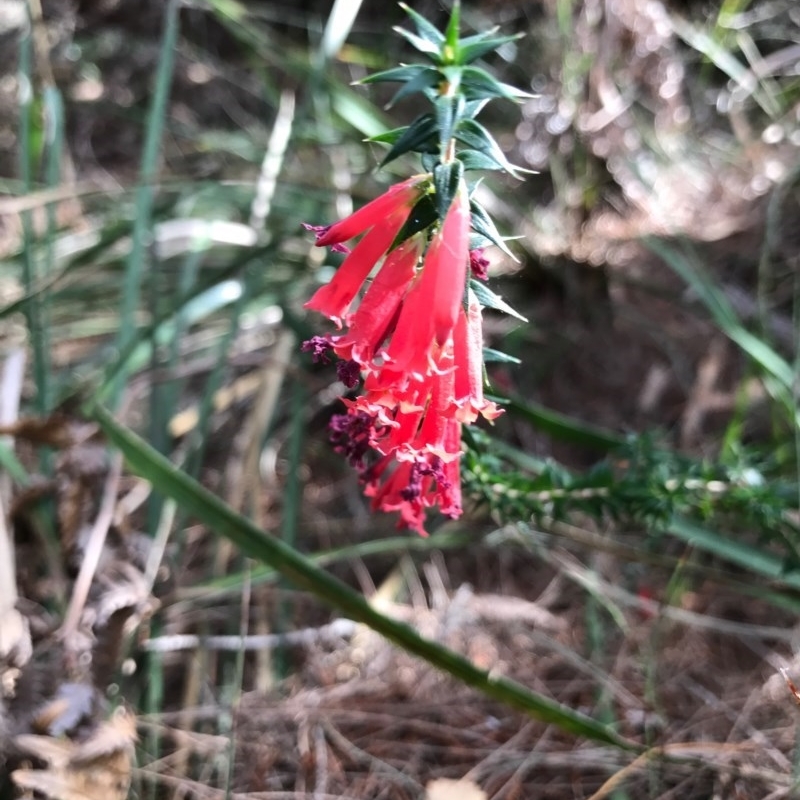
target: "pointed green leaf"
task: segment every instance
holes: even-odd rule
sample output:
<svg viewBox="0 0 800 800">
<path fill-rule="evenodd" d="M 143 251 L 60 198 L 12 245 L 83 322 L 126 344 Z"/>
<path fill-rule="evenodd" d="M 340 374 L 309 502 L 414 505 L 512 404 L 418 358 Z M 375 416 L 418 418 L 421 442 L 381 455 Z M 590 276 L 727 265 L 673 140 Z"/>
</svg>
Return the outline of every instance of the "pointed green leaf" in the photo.
<svg viewBox="0 0 800 800">
<path fill-rule="evenodd" d="M 494 309 L 500 311 L 516 318 L 524 322 L 528 322 L 527 318 L 521 315 L 509 305 L 498 295 L 491 290 L 483 283 L 474 279 L 470 279 L 469 285 L 482 306 Z"/>
<path fill-rule="evenodd" d="M 446 49 L 443 54 L 443 59 L 444 63 L 456 64 L 460 63 L 459 54 L 460 11 L 460 0 L 454 0 L 450 17 L 445 34 Z"/>
<path fill-rule="evenodd" d="M 437 46 L 442 45 L 445 41 L 444 35 L 431 23 L 421 15 L 406 4 L 401 2 L 399 5 L 411 18 L 417 29 L 419 36 Z"/>
<path fill-rule="evenodd" d="M 417 76 L 405 83 L 405 85 L 399 89 L 386 106 L 386 108 L 390 108 L 397 102 L 405 97 L 431 88 L 437 85 L 441 80 L 441 76 L 438 70 L 431 67 L 425 67 Z"/>
<path fill-rule="evenodd" d="M 463 116 L 466 118 L 473 119 L 480 113 L 489 101 L 489 98 L 480 98 L 482 99 L 468 100 L 465 104 Z"/>
<path fill-rule="evenodd" d="M 422 38 L 411 32 L 399 27 L 393 27 L 394 31 L 405 38 L 412 46 L 420 52 L 431 57 L 436 63 L 440 63 L 440 52 L 439 47 Z"/>
<path fill-rule="evenodd" d="M 358 84 L 369 84 L 379 82 L 392 82 L 390 81 L 404 82 L 412 80 L 425 71 L 432 70 L 435 72 L 434 68 L 421 64 L 415 64 L 411 65 L 406 65 L 374 73 L 355 82 Z"/>
<path fill-rule="evenodd" d="M 433 170 L 435 191 L 434 200 L 439 218 L 444 219 L 463 178 L 463 165 L 456 160 L 447 164 L 438 164 Z"/>
<path fill-rule="evenodd" d="M 487 38 L 487 34 L 481 34 L 462 40 L 459 45 L 459 59 L 461 64 L 469 64 L 487 53 L 496 51 L 500 47 L 505 44 L 515 41 L 523 37 L 523 33 L 518 34 L 489 38 Z"/>
<path fill-rule="evenodd" d="M 501 97 L 514 101 L 525 98 L 531 98 L 536 96 L 499 81 L 486 71 L 477 67 L 469 66 L 463 69 L 461 85 L 466 98 L 470 100 Z"/>
<path fill-rule="evenodd" d="M 505 166 L 490 155 L 476 150 L 463 150 L 458 153 L 458 158 L 463 164 L 465 170 L 504 170 Z"/>
<path fill-rule="evenodd" d="M 381 163 L 381 167 L 402 155 L 409 152 L 438 153 L 438 143 L 436 133 L 436 122 L 431 114 L 425 114 L 416 119 L 395 142 Z"/>
<path fill-rule="evenodd" d="M 392 145 L 396 143 L 407 129 L 407 126 L 402 126 L 373 136 L 367 137 L 364 141 L 371 143 L 387 144 Z"/>
<path fill-rule="evenodd" d="M 497 230 L 493 222 L 485 210 L 476 201 L 471 199 L 470 205 L 471 209 L 471 226 L 474 231 L 487 239 L 493 244 L 497 246 L 506 254 L 516 261 L 516 258 L 508 248 L 503 238 Z"/>
<path fill-rule="evenodd" d="M 469 249 L 472 250 L 494 246 L 494 243 L 486 237 L 471 230 L 469 240 Z"/>
<path fill-rule="evenodd" d="M 455 135 L 458 140 L 491 159 L 497 167 L 470 167 L 465 164 L 465 169 L 479 169 L 483 168 L 504 170 L 515 177 L 520 178 L 519 172 L 533 172 L 513 165 L 507 159 L 497 143 L 486 128 L 473 119 L 461 119 Z M 460 158 L 464 154 L 459 154 Z"/>
<path fill-rule="evenodd" d="M 399 232 L 395 240 L 394 247 L 405 241 L 413 235 L 429 227 L 438 221 L 438 215 L 436 206 L 431 195 L 425 194 L 417 203 L 412 210 L 408 218 Z"/>
<path fill-rule="evenodd" d="M 475 43 L 494 37 L 500 29 L 500 25 L 496 25 L 486 30 L 461 39 L 459 42 L 460 47 L 470 46 Z M 516 34 L 510 38 L 515 38 L 525 35 L 523 34 Z"/>
<path fill-rule="evenodd" d="M 520 359 L 492 348 L 484 347 L 483 350 L 483 359 L 485 363 L 509 363 L 518 365 L 522 363 Z"/>
</svg>

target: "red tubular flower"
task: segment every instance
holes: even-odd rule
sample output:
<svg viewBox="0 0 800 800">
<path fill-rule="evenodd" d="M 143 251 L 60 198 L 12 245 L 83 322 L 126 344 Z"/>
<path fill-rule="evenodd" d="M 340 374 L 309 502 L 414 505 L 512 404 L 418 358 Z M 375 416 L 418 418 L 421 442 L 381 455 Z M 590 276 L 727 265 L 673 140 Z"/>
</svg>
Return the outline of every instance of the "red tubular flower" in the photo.
<svg viewBox="0 0 800 800">
<path fill-rule="evenodd" d="M 398 459 L 413 458 L 429 454 L 437 457 L 446 463 L 460 457 L 460 423 L 452 413 L 455 382 L 455 372 L 451 358 L 446 358 L 441 365 L 446 369 L 440 374 L 434 375 L 431 381 L 430 398 L 416 436 L 400 447 L 397 454 Z M 457 435 L 452 436 L 454 427 Z"/>
<path fill-rule="evenodd" d="M 421 185 L 429 177 L 426 175 L 417 175 L 391 187 L 382 195 L 366 204 L 348 217 L 328 226 L 305 226 L 316 232 L 316 246 L 336 245 L 354 238 L 375 225 L 383 222 L 388 215 L 401 208 L 409 212 L 421 194 Z"/>
<path fill-rule="evenodd" d="M 456 364 L 454 390 L 455 418 L 465 424 L 472 424 L 480 415 L 489 420 L 495 419 L 503 413 L 494 402 L 485 400 L 483 392 L 483 345 L 481 307 L 471 290 L 469 290 L 467 311 L 461 310 L 454 334 L 454 359 Z"/>
<path fill-rule="evenodd" d="M 345 259 L 329 283 L 323 286 L 303 306 L 320 312 L 340 326 L 350 305 L 375 265 L 388 249 L 408 217 L 410 209 L 403 207 L 396 209 L 378 225 L 371 227 Z"/>
<path fill-rule="evenodd" d="M 347 250 L 340 244 L 364 233 L 363 237 L 345 259 L 330 282 L 319 289 L 305 305 L 308 309 L 316 310 L 335 322 L 340 327 L 350 305 L 376 263 L 388 250 L 422 193 L 422 187 L 426 176 L 416 176 L 395 186 L 345 219 L 328 227 L 305 226 L 317 232 L 316 246 L 331 245 L 342 252 Z"/>
<path fill-rule="evenodd" d="M 438 236 L 434 236 L 429 249 L 421 281 L 423 291 L 430 299 L 436 343 L 442 346 L 449 340 L 456 322 L 458 313 L 463 301 L 467 267 L 469 260 L 469 230 L 470 216 L 468 196 L 466 187 L 462 183 L 448 211 Z"/>
<path fill-rule="evenodd" d="M 371 506 L 373 510 L 390 511 L 399 511 L 401 515 L 396 527 L 413 529 L 421 536 L 428 536 L 425 526 L 425 509 L 439 505 L 442 513 L 454 519 L 461 515 L 461 503 L 459 461 L 444 462 L 436 456 L 430 456 L 412 461 L 397 462 L 393 471 L 384 479 L 384 475 L 394 462 L 392 456 L 386 456 L 368 472 L 365 495 L 372 498 Z"/>
<path fill-rule="evenodd" d="M 422 251 L 422 237 L 416 236 L 405 241 L 390 253 L 362 299 L 357 309 L 347 320 L 349 331 L 332 342 L 334 350 L 340 358 L 354 361 L 363 367 L 368 366 L 380 346 L 390 334 L 402 301 L 416 274 L 416 266 Z"/>
<path fill-rule="evenodd" d="M 398 526 L 412 529 L 425 536 L 425 513 L 431 507 L 454 519 L 461 514 L 460 463 L 462 422 L 472 422 L 480 415 L 492 419 L 501 412 L 483 397 L 481 308 L 471 291 L 466 313 L 463 304 L 469 263 L 469 202 L 465 184 L 460 185 L 439 229 L 434 233 L 419 267 L 426 240 L 424 232 L 412 236 L 388 253 L 354 313 L 348 310 L 374 267 L 392 245 L 420 195 L 427 176 L 420 176 L 398 185 L 339 224 L 317 230 L 317 244 L 335 246 L 364 233 L 328 285 L 321 287 L 306 304 L 347 329 L 340 335 L 315 336 L 303 346 L 323 362 L 331 351 L 339 357 L 339 378 L 352 389 L 364 378 L 361 395 L 344 401 L 348 412 L 331 420 L 331 443 L 359 471 L 373 509 L 400 512 Z"/>
<path fill-rule="evenodd" d="M 387 375 L 402 373 L 420 377 L 436 369 L 442 347 L 451 339 L 463 298 L 468 260 L 469 205 L 466 187 L 461 185 L 448 211 L 442 226 L 433 237 L 425 257 L 421 275 L 409 292 L 402 306 L 396 327 L 386 352 L 388 362 Z"/>
</svg>

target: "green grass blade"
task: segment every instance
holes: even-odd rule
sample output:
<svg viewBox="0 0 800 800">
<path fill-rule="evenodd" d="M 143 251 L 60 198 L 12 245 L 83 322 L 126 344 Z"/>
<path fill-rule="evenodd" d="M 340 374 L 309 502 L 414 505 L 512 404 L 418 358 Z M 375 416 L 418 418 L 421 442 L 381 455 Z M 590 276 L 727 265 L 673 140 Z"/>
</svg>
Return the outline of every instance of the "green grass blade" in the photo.
<svg viewBox="0 0 800 800">
<path fill-rule="evenodd" d="M 411 627 L 381 614 L 361 596 L 280 540 L 270 536 L 244 517 L 235 513 L 217 497 L 179 470 L 126 427 L 117 422 L 109 411 L 96 403 L 89 402 L 85 408 L 86 414 L 99 423 L 111 443 L 121 451 L 131 468 L 218 534 L 224 536 L 237 545 L 244 554 L 273 567 L 300 588 L 308 590 L 350 618 L 365 624 L 397 645 L 490 697 L 516 708 L 543 722 L 553 724 L 570 733 L 627 750 L 639 750 L 638 745 L 621 737 L 603 725 L 548 698 L 533 692 L 509 679 L 498 677 L 477 668 L 462 656 L 436 643 L 420 637 Z"/>
<path fill-rule="evenodd" d="M 736 344 L 768 375 L 777 380 L 784 395 L 781 399 L 791 405 L 790 397 L 795 380 L 795 373 L 793 367 L 767 343 L 746 329 L 725 295 L 717 286 L 691 253 L 679 252 L 677 248 L 659 239 L 649 237 L 644 240 L 645 245 L 654 253 L 664 260 L 691 288 L 709 312 L 715 322 L 724 334 Z M 795 422 L 799 421 L 796 410 Z"/>
<path fill-rule="evenodd" d="M 674 517 L 666 529 L 669 533 L 696 547 L 743 568 L 777 582 L 788 588 L 800 589 L 800 572 L 786 572 L 785 561 L 776 555 L 703 527 L 683 518 Z"/>
<path fill-rule="evenodd" d="M 741 63 L 721 44 L 701 29 L 673 14 L 671 21 L 676 34 L 690 46 L 706 57 L 721 71 L 737 84 L 740 92 L 751 95 L 769 117 L 776 118 L 782 111 L 771 95 L 765 91 L 756 74 Z"/>
<path fill-rule="evenodd" d="M 48 353 L 45 328 L 42 317 L 43 298 L 37 295 L 34 290 L 38 283 L 38 255 L 36 247 L 32 211 L 24 211 L 21 215 L 23 240 L 22 251 L 23 282 L 25 289 L 25 298 L 22 306 L 25 315 L 27 331 L 31 347 L 33 376 L 37 391 L 34 400 L 34 409 L 42 415 L 47 412 L 48 360 Z M 33 187 L 33 176 L 41 157 L 41 126 L 34 123 L 36 112 L 41 110 L 35 101 L 33 66 L 33 35 L 30 23 L 27 32 L 20 40 L 19 51 L 18 79 L 20 84 L 19 129 L 19 162 L 22 192 L 30 192 Z"/>
<path fill-rule="evenodd" d="M 43 91 L 43 100 L 46 130 L 45 177 L 47 188 L 54 188 L 59 185 L 61 174 L 61 159 L 64 143 L 64 109 L 62 96 L 55 86 L 46 86 Z M 36 344 L 39 349 L 34 358 L 34 364 L 36 372 L 37 396 L 40 410 L 49 411 L 52 403 L 51 379 L 52 369 L 50 359 L 50 315 L 49 310 L 50 292 L 46 291 L 41 295 L 39 319 L 40 329 L 36 338 Z M 49 204 L 46 209 L 46 228 L 44 258 L 45 278 L 46 282 L 56 271 L 55 239 L 57 234 L 56 204 Z"/>
<path fill-rule="evenodd" d="M 113 395 L 113 387 L 120 378 L 145 366 L 150 359 L 154 347 L 163 346 L 171 341 L 179 324 L 183 326 L 195 324 L 229 305 L 237 302 L 243 290 L 239 281 L 227 280 L 211 286 L 200 293 L 191 297 L 179 308 L 179 316 L 172 315 L 168 318 L 159 320 L 157 324 L 143 333 L 141 341 L 132 342 L 115 363 L 102 386 L 97 390 L 100 399 Z"/>
<path fill-rule="evenodd" d="M 492 398 L 511 414 L 527 420 L 538 429 L 557 440 L 583 446 L 604 452 L 626 445 L 626 437 L 557 412 L 535 403 L 516 398 L 496 396 Z"/>
<path fill-rule="evenodd" d="M 145 263 L 147 237 L 149 236 L 154 193 L 152 185 L 157 175 L 158 157 L 164 127 L 178 36 L 180 0 L 168 0 L 164 14 L 165 24 L 152 102 L 148 114 L 135 207 L 135 215 L 130 252 L 123 282 L 118 340 L 118 349 L 121 353 L 128 347 L 135 334 L 135 314 L 138 306 Z M 112 393 L 112 403 L 116 404 L 125 382 L 125 372 L 121 371 L 115 378 Z"/>
</svg>

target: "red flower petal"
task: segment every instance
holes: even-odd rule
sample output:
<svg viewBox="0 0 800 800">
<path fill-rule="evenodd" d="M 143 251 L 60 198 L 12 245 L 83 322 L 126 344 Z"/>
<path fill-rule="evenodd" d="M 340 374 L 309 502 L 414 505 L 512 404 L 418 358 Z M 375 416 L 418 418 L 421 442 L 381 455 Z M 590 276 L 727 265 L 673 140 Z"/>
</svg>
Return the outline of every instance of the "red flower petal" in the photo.
<svg viewBox="0 0 800 800">
<path fill-rule="evenodd" d="M 483 345 L 481 307 L 471 291 L 468 292 L 469 304 L 466 312 L 461 308 L 454 334 L 454 357 L 456 368 L 454 389 L 455 417 L 464 424 L 472 424 L 480 414 L 491 421 L 503 413 L 493 402 L 485 400 L 483 392 Z"/>
<path fill-rule="evenodd" d="M 386 354 L 390 365 L 386 374 L 399 373 L 421 376 L 437 369 L 441 348 L 451 339 L 464 294 L 468 256 L 469 206 L 465 187 L 460 187 L 441 228 L 433 237 L 425 257 L 421 275 L 406 297 Z"/>
<path fill-rule="evenodd" d="M 368 365 L 374 357 L 376 351 L 388 336 L 394 324 L 402 300 L 414 278 L 422 246 L 421 237 L 412 237 L 390 253 L 361 301 L 356 312 L 347 319 L 349 331 L 334 341 L 334 350 L 340 358 L 354 360 L 362 366 Z"/>
<path fill-rule="evenodd" d="M 340 326 L 350 305 L 378 260 L 388 249 L 407 218 L 409 211 L 404 207 L 395 210 L 381 225 L 377 225 L 368 231 L 345 259 L 329 283 L 321 287 L 303 307 L 318 311 Z"/>
<path fill-rule="evenodd" d="M 426 268 L 423 272 L 422 281 L 430 298 L 436 341 L 442 347 L 452 334 L 463 299 L 469 255 L 469 206 L 466 188 L 462 184 L 446 216 L 438 237 L 434 236 L 426 261 Z M 432 269 L 427 269 L 429 260 Z"/>
<path fill-rule="evenodd" d="M 426 175 L 418 175 L 391 187 L 385 193 L 368 203 L 346 218 L 324 228 L 311 228 L 317 232 L 316 246 L 324 246 L 337 244 L 351 239 L 359 235 L 372 226 L 382 223 L 388 215 L 401 208 L 410 211 L 416 201 L 421 195 L 421 185 L 429 177 Z"/>
</svg>

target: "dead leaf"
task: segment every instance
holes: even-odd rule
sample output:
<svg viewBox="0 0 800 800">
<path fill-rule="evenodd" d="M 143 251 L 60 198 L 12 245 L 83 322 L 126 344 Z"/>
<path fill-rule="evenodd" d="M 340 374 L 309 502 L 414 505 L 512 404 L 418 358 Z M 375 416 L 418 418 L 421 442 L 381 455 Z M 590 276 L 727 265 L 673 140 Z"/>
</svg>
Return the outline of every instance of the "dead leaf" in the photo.
<svg viewBox="0 0 800 800">
<path fill-rule="evenodd" d="M 62 451 L 56 462 L 56 491 L 57 513 L 61 541 L 64 551 L 78 560 L 86 544 L 85 540 L 92 528 L 92 522 L 96 516 L 100 492 L 108 470 L 108 460 L 106 451 L 102 446 L 94 444 L 84 444 Z"/>
<path fill-rule="evenodd" d="M 26 440 L 35 445 L 46 445 L 58 449 L 64 449 L 71 446 L 75 443 L 75 435 L 72 423 L 69 418 L 61 414 L 54 414 L 48 417 L 21 417 L 12 424 L 0 426 L 0 434 Z"/>
<path fill-rule="evenodd" d="M 130 786 L 134 743 L 136 739 L 136 721 L 133 715 L 122 708 L 114 712 L 110 720 L 100 724 L 88 739 L 82 742 L 28 734 L 16 736 L 14 741 L 18 748 L 48 764 L 45 769 L 18 769 L 12 773 L 12 779 L 19 788 L 39 792 L 54 800 L 125 800 Z"/>
<path fill-rule="evenodd" d="M 89 718 L 95 709 L 97 694 L 96 690 L 90 685 L 78 683 L 66 682 L 59 686 L 55 697 L 36 711 L 31 722 L 33 729 L 57 737 L 61 736 L 75 730 L 82 721 Z"/>
<path fill-rule="evenodd" d="M 32 651 L 31 639 L 28 622 L 17 610 L 12 608 L 0 613 L 0 698 L 9 698 L 14 696 L 17 682 L 21 668 L 25 666 L 31 657 Z"/>
<path fill-rule="evenodd" d="M 467 779 L 455 780 L 440 778 L 427 783 L 425 800 L 487 800 L 487 794 L 473 782 Z"/>
</svg>

